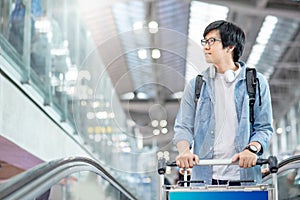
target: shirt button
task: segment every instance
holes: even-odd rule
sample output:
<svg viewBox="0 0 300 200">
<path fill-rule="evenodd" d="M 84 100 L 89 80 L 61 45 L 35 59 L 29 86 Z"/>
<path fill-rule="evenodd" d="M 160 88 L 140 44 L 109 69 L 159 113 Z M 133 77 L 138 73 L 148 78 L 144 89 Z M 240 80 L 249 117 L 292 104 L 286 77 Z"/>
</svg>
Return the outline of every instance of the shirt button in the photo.
<svg viewBox="0 0 300 200">
<path fill-rule="evenodd" d="M 215 131 L 211 131 L 211 134 L 215 133 L 213 132 Z"/>
</svg>

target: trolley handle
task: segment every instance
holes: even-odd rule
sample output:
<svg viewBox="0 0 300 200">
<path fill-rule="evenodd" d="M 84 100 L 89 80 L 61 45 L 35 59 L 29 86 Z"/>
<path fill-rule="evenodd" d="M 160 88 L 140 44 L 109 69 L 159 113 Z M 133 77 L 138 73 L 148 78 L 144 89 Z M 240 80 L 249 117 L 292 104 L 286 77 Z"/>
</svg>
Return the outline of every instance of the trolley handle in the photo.
<svg viewBox="0 0 300 200">
<path fill-rule="evenodd" d="M 278 162 L 276 157 L 274 156 L 270 156 L 266 159 L 258 158 L 256 164 L 257 165 L 269 164 L 269 169 L 271 173 L 277 173 L 278 169 Z M 239 162 L 232 163 L 231 159 L 219 159 L 205 160 L 201 160 L 201 158 L 198 164 L 197 164 L 198 166 L 211 165 L 229 165 L 236 164 Z M 166 170 L 166 166 L 174 167 L 178 166 L 176 164 L 176 161 L 170 162 L 165 162 L 167 161 L 163 158 L 158 160 L 158 173 L 161 174 L 165 174 Z"/>
<path fill-rule="evenodd" d="M 218 159 L 204 160 L 200 159 L 198 164 L 195 163 L 195 166 L 199 166 L 212 165 L 227 165 L 238 164 L 236 163 L 232 163 L 231 159 Z M 176 161 L 172 161 L 174 162 L 166 162 L 166 166 L 175 167 L 177 166 Z"/>
</svg>

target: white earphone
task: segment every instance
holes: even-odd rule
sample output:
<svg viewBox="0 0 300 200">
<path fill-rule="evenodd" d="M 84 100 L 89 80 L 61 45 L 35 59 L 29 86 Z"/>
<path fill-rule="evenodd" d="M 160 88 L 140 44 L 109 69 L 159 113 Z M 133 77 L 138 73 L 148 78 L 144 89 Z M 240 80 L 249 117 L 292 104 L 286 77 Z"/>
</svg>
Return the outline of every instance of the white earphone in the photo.
<svg viewBox="0 0 300 200">
<path fill-rule="evenodd" d="M 234 71 L 235 70 L 229 70 L 225 71 L 224 75 L 225 79 L 226 82 L 229 83 L 233 82 L 239 74 L 241 70 L 241 69 L 238 65 L 238 70 Z M 216 70 L 215 66 L 211 65 L 210 68 L 210 78 L 215 78 L 216 74 Z"/>
</svg>

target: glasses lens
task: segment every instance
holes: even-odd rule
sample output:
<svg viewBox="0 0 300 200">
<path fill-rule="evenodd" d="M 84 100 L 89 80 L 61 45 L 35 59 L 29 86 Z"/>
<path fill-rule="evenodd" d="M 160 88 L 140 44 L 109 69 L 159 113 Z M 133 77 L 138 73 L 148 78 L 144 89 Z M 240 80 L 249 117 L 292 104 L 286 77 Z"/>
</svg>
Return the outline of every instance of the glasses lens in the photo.
<svg viewBox="0 0 300 200">
<path fill-rule="evenodd" d="M 208 42 L 204 39 L 201 40 L 201 45 L 204 46 L 206 46 L 204 45 Z"/>
<path fill-rule="evenodd" d="M 209 45 L 210 46 L 214 44 L 215 40 L 215 38 L 209 38 L 211 39 L 207 39 L 209 40 L 207 41 Z"/>
</svg>

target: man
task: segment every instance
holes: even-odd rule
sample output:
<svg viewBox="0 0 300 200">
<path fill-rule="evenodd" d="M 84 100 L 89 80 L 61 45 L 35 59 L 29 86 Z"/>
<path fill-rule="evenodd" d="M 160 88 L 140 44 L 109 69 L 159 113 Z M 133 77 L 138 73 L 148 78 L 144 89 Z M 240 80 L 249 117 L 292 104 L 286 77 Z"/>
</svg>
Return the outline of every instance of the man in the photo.
<svg viewBox="0 0 300 200">
<path fill-rule="evenodd" d="M 226 21 L 220 20 L 212 23 L 207 26 L 203 34 L 204 38 L 201 42 L 204 47 L 203 49 L 205 56 L 207 62 L 213 65 L 203 73 L 203 82 L 199 100 L 196 105 L 194 101 L 195 91 L 195 79 L 191 80 L 185 88 L 180 107 L 175 123 L 174 130 L 175 134 L 173 140 L 180 154 L 176 158 L 176 164 L 182 168 L 193 168 L 192 173 L 192 180 L 204 180 L 206 184 L 226 184 L 230 181 L 236 180 L 255 180 L 257 184 L 261 182 L 261 171 L 259 166 L 256 166 L 257 156 L 262 154 L 268 149 L 270 138 L 273 132 L 272 123 L 272 112 L 270 92 L 268 84 L 265 78 L 259 72 L 257 75 L 259 82 L 260 92 L 256 91 L 256 96 L 261 96 L 261 106 L 258 100 L 255 101 L 254 110 L 254 120 L 253 125 L 250 121 L 249 106 L 249 98 L 246 85 L 246 64 L 238 60 L 243 52 L 245 40 L 245 35 L 242 29 L 234 24 Z M 199 159 L 229 159 L 233 162 L 238 161 L 238 165 L 194 166 L 194 162 L 199 164 Z M 193 145 L 193 153 L 189 150 Z"/>
</svg>

